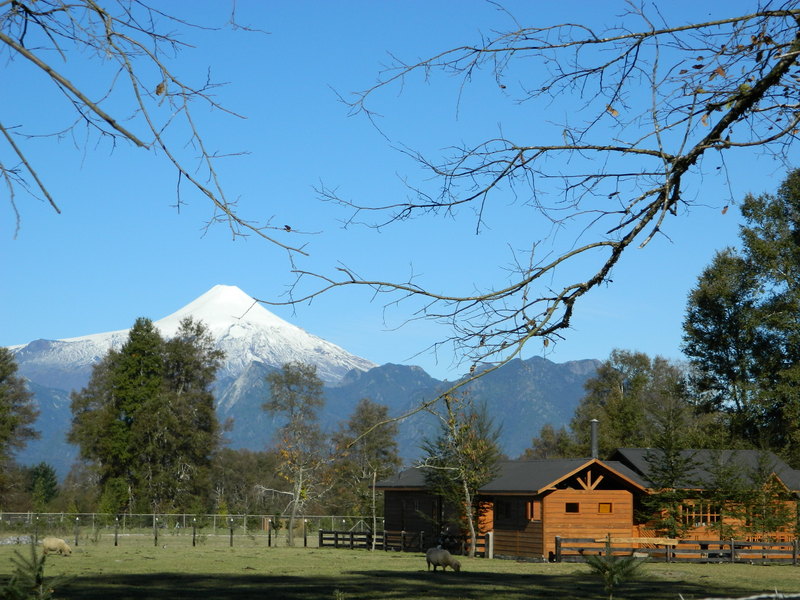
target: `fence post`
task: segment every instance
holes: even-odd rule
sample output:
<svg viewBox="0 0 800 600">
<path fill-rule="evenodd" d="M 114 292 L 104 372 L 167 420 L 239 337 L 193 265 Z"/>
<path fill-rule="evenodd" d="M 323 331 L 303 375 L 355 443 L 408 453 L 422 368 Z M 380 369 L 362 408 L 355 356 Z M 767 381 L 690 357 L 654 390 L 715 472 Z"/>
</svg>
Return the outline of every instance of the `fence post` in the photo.
<svg viewBox="0 0 800 600">
<path fill-rule="evenodd" d="M 401 531 L 400 534 L 400 552 L 404 552 L 404 547 L 405 531 Z"/>
<path fill-rule="evenodd" d="M 792 543 L 792 563 L 795 567 L 798 563 L 798 539 L 794 539 Z"/>
<path fill-rule="evenodd" d="M 154 542 L 154 546 L 158 546 L 158 524 L 157 526 L 158 519 L 154 514 L 153 517 L 153 522 Z"/>
<path fill-rule="evenodd" d="M 424 533 L 424 531 L 420 531 L 419 536 L 419 549 L 421 552 L 425 552 Z"/>
<path fill-rule="evenodd" d="M 318 531 L 318 547 L 321 548 L 323 547 L 323 531 L 324 530 L 320 529 Z"/>
<path fill-rule="evenodd" d="M 560 536 L 555 536 L 555 561 L 559 564 L 562 560 L 562 542 Z"/>
<path fill-rule="evenodd" d="M 75 526 L 74 530 L 75 538 L 75 544 L 76 548 L 78 546 L 79 536 L 79 517 L 76 516 L 75 521 Z"/>
<path fill-rule="evenodd" d="M 733 563 L 735 562 L 735 543 L 734 539 L 730 539 L 730 562 Z"/>
<path fill-rule="evenodd" d="M 303 542 L 304 547 L 307 547 L 307 541 L 308 543 L 307 536 L 307 519 L 304 518 L 303 523 L 303 536 L 304 544 Z"/>
<path fill-rule="evenodd" d="M 114 542 L 114 546 L 117 547 L 118 545 L 119 519 L 120 518 L 116 517 L 115 516 L 115 521 Z"/>
<path fill-rule="evenodd" d="M 192 522 L 192 546 L 196 548 L 196 518 L 193 517 Z"/>
<path fill-rule="evenodd" d="M 493 531 L 490 531 L 485 534 L 485 558 L 489 559 L 493 559 L 494 551 L 494 538 Z"/>
<path fill-rule="evenodd" d="M 384 528 L 382 536 L 383 548 L 384 552 L 388 551 L 387 537 L 387 533 L 385 529 Z"/>
<path fill-rule="evenodd" d="M 229 535 L 230 533 L 229 543 L 230 547 L 233 547 L 233 538 L 234 524 L 234 520 L 231 516 L 231 518 L 229 518 Z"/>
</svg>

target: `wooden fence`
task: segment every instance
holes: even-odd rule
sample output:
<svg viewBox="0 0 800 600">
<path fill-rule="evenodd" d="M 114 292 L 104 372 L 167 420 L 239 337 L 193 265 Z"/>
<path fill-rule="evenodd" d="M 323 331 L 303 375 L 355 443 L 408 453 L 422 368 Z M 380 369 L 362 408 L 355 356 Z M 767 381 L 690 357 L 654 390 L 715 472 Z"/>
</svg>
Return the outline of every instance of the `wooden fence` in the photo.
<svg viewBox="0 0 800 600">
<path fill-rule="evenodd" d="M 375 550 L 410 552 L 425 552 L 428 548 L 438 545 L 432 535 L 425 532 L 393 531 L 382 531 L 375 535 Z M 318 544 L 319 548 L 328 547 L 354 549 L 358 548 L 367 549 L 373 549 L 373 533 L 368 531 L 362 532 L 346 531 L 318 530 Z M 476 555 L 486 557 L 491 555 L 490 533 L 479 537 L 476 546 Z M 469 540 L 465 538 L 456 541 L 456 545 L 450 549 L 453 553 L 465 555 L 469 549 Z"/>
<path fill-rule="evenodd" d="M 633 538 L 618 540 L 611 538 L 610 547 L 613 555 L 634 555 L 666 562 L 729 563 L 741 563 L 800 564 L 800 544 L 798 540 L 783 542 L 776 542 L 731 540 L 660 540 L 650 541 L 646 538 Z M 600 555 L 606 552 L 606 540 L 593 538 L 563 538 L 556 536 L 555 562 L 579 562 L 592 555 Z"/>
</svg>

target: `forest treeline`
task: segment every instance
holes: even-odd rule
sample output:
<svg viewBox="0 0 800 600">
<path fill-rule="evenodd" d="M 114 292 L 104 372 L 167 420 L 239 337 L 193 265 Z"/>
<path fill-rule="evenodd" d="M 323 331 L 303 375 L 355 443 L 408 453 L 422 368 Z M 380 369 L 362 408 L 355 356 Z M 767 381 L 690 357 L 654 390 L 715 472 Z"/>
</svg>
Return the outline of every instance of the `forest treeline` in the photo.
<svg viewBox="0 0 800 600">
<path fill-rule="evenodd" d="M 680 446 L 687 448 L 763 449 L 774 452 L 795 468 L 800 468 L 800 331 L 800 170 L 791 171 L 775 194 L 747 195 L 740 204 L 743 220 L 738 245 L 719 250 L 689 293 L 683 325 L 683 361 L 671 361 L 634 351 L 614 350 L 587 385 L 586 393 L 567 428 L 544 427 L 526 453 L 526 457 L 588 456 L 590 419 L 599 419 L 601 456 L 617 447 L 657 447 L 656 440 L 668 428 Z"/>
<path fill-rule="evenodd" d="M 381 504 L 371 484 L 397 471 L 401 464 L 397 449 L 397 423 L 389 419 L 387 407 L 364 397 L 355 403 L 353 411 L 330 431 L 317 420 L 323 403 L 322 383 L 311 366 L 292 362 L 267 376 L 270 392 L 261 407 L 282 425 L 265 451 L 234 450 L 224 445 L 225 424 L 217 421 L 211 389 L 222 358 L 204 324 L 186 318 L 174 338 L 165 339 L 149 319 L 137 319 L 124 345 L 97 364 L 86 387 L 72 394 L 72 424 L 68 440 L 80 449 L 80 459 L 60 485 L 50 465 L 21 466 L 14 463 L 14 452 L 37 435 L 34 426 L 38 411 L 10 351 L 0 347 L 0 508 L 7 511 L 22 510 L 81 512 L 197 512 L 269 514 L 380 514 Z M 521 458 L 585 457 L 590 454 L 590 421 L 599 420 L 601 458 L 620 447 L 737 449 L 754 448 L 772 451 L 798 469 L 800 462 L 800 282 L 800 171 L 791 171 L 775 194 L 747 195 L 740 204 L 743 219 L 738 246 L 719 250 L 689 293 L 683 325 L 683 362 L 617 348 L 599 367 L 568 426 L 544 426 Z M 500 434 L 490 418 L 497 406 L 474 407 L 468 398 L 446 395 L 437 413 L 443 425 L 437 437 L 422 444 L 431 485 L 444 491 L 455 481 L 459 493 L 492 474 Z"/>
</svg>

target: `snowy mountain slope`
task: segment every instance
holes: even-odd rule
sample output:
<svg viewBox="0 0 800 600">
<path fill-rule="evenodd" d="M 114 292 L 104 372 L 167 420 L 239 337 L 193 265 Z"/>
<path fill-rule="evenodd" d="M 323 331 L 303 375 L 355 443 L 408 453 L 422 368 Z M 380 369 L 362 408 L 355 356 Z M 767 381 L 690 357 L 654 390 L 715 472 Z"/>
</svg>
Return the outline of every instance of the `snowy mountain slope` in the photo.
<svg viewBox="0 0 800 600">
<path fill-rule="evenodd" d="M 201 296 L 167 317 L 154 322 L 165 337 L 174 336 L 182 319 L 188 316 L 203 321 L 216 341 L 216 346 L 225 352 L 224 364 L 218 374 L 219 378 L 236 378 L 254 361 L 278 368 L 291 360 L 316 365 L 318 374 L 324 382 L 336 382 L 351 370 L 365 371 L 376 365 L 279 318 L 235 286 L 217 285 Z M 127 340 L 128 329 L 59 340 L 37 340 L 26 345 L 12 347 L 21 374 L 46 385 L 69 390 L 81 386 L 80 381 L 85 381 L 93 365 L 112 348 L 117 349 Z"/>
</svg>

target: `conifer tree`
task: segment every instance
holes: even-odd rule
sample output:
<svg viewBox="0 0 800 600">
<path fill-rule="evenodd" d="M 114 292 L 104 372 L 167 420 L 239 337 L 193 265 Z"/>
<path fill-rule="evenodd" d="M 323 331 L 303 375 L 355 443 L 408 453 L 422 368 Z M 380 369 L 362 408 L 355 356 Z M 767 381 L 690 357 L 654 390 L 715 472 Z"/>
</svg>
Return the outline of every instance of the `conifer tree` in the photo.
<svg viewBox="0 0 800 600">
<path fill-rule="evenodd" d="M 54 468 L 46 463 L 42 462 L 27 469 L 27 490 L 31 496 L 31 503 L 34 510 L 38 512 L 44 512 L 49 504 L 59 493 L 57 476 Z"/>
<path fill-rule="evenodd" d="M 648 467 L 647 477 L 653 492 L 644 498 L 644 505 L 651 511 L 655 526 L 661 533 L 674 538 L 681 538 L 692 526 L 682 518 L 682 507 L 686 500 L 686 490 L 694 488 L 695 471 L 698 465 L 693 452 L 687 448 L 686 439 L 688 412 L 687 407 L 678 399 L 667 399 L 661 409 L 654 413 L 656 422 L 653 448 L 649 450 L 645 457 Z"/>
<path fill-rule="evenodd" d="M 68 441 L 79 446 L 81 457 L 92 463 L 97 470 L 101 492 L 101 510 L 109 512 L 133 511 L 158 512 L 195 509 L 208 502 L 210 461 L 219 444 L 218 427 L 210 389 L 221 355 L 212 345 L 210 336 L 204 326 L 189 319 L 182 321 L 177 336 L 166 342 L 149 319 L 137 319 L 125 343 L 118 351 L 112 350 L 94 369 L 89 385 L 72 396 L 73 423 Z"/>
<path fill-rule="evenodd" d="M 742 251 L 727 250 L 717 254 L 690 295 L 684 325 L 684 351 L 698 374 L 695 381 L 699 392 L 706 395 L 709 408 L 728 414 L 731 433 L 742 438 L 752 446 L 768 448 L 786 457 L 796 467 L 800 462 L 800 403 L 796 391 L 800 381 L 800 233 L 800 169 L 790 172 L 775 194 L 747 195 L 740 208 L 745 222 L 740 231 Z"/>
<path fill-rule="evenodd" d="M 18 368 L 12 352 L 4 347 L 0 347 L 0 491 L 4 491 L 6 484 L 5 475 L 13 458 L 13 452 L 24 447 L 27 442 L 40 436 L 33 426 L 38 414 L 32 395 L 27 389 L 24 379 L 17 375 Z"/>
</svg>

